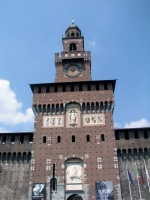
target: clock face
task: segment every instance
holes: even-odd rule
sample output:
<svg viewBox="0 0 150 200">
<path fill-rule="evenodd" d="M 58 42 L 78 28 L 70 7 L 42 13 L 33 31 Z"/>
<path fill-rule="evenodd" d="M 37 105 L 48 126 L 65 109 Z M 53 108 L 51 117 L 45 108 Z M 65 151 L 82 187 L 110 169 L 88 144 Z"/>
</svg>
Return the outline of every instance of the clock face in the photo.
<svg viewBox="0 0 150 200">
<path fill-rule="evenodd" d="M 77 64 L 70 64 L 66 66 L 65 69 L 65 75 L 69 77 L 75 77 L 79 76 L 82 72 L 81 66 Z"/>
</svg>

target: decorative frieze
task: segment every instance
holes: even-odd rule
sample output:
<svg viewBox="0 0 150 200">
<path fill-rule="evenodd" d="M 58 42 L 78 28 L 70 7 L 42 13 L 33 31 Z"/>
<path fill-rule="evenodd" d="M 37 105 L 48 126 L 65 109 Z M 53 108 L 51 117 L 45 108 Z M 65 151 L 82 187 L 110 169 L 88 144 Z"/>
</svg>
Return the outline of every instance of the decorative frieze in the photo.
<svg viewBox="0 0 150 200">
<path fill-rule="evenodd" d="M 83 117 L 83 126 L 92 126 L 101 125 L 105 125 L 105 115 L 103 114 L 84 114 Z"/>
<path fill-rule="evenodd" d="M 56 115 L 58 116 L 43 116 L 43 127 L 46 128 L 52 128 L 55 127 L 53 128 L 60 127 L 64 127 L 64 116 L 60 115 Z"/>
</svg>

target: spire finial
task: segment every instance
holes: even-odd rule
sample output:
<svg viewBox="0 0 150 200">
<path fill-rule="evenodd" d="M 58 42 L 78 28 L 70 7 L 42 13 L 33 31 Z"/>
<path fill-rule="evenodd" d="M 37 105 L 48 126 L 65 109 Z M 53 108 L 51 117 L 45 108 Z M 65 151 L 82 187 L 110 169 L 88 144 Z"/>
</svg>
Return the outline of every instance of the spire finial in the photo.
<svg viewBox="0 0 150 200">
<path fill-rule="evenodd" d="M 74 24 L 74 20 L 72 18 L 72 24 Z"/>
</svg>

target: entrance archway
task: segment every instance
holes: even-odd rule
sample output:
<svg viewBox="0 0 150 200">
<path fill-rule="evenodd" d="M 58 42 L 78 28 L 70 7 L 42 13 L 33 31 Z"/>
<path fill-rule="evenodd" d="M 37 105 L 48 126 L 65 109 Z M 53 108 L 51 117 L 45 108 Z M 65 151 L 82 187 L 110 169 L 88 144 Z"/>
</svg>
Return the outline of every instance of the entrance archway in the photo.
<svg viewBox="0 0 150 200">
<path fill-rule="evenodd" d="M 67 200 L 83 200 L 82 197 L 76 194 L 71 195 L 70 198 L 69 196 Z"/>
</svg>

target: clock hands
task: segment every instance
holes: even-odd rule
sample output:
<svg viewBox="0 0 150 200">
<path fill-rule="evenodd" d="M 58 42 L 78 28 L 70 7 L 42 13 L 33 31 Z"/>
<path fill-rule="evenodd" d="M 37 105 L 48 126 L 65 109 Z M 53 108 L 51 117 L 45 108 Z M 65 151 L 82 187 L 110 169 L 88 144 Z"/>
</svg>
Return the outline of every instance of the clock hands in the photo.
<svg viewBox="0 0 150 200">
<path fill-rule="evenodd" d="M 76 70 L 74 66 L 71 70 L 71 72 L 77 71 Z"/>
</svg>

